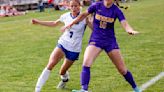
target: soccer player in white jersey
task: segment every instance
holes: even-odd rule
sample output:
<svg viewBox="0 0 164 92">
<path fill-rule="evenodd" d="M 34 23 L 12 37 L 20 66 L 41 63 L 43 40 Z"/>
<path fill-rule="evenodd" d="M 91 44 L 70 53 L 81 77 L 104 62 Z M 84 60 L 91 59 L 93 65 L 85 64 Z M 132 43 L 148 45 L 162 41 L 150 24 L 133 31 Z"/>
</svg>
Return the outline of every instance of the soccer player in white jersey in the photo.
<svg viewBox="0 0 164 92">
<path fill-rule="evenodd" d="M 59 38 L 58 43 L 54 50 L 52 52 L 50 56 L 49 61 L 47 65 L 43 71 L 38 79 L 35 89 L 35 92 L 40 92 L 43 85 L 44 85 L 50 74 L 50 72 L 57 63 L 65 56 L 64 62 L 62 66 L 61 67 L 60 72 L 59 72 L 61 76 L 61 80 L 58 85 L 57 88 L 64 88 L 69 79 L 69 75 L 68 70 L 74 62 L 74 61 L 78 59 L 79 54 L 81 50 L 82 40 L 83 34 L 87 24 L 91 29 L 93 27 L 87 19 L 84 19 L 84 20 L 76 24 L 69 29 L 65 31 L 61 37 Z M 68 25 L 70 23 L 79 15 L 80 11 L 80 2 L 77 0 L 73 0 L 71 1 L 70 2 L 70 8 L 71 12 L 68 12 L 60 16 L 60 18 L 55 21 L 43 21 L 35 19 L 32 19 L 32 23 L 35 24 L 39 24 L 45 26 L 56 26 L 60 23 L 64 23 L 64 25 Z"/>
</svg>

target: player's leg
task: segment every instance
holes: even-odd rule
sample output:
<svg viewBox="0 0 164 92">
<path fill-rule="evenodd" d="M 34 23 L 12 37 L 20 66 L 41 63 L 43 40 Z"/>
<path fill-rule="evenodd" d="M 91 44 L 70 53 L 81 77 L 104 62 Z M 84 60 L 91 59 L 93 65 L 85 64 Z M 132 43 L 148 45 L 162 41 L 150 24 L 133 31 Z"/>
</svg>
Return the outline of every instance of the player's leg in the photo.
<svg viewBox="0 0 164 92">
<path fill-rule="evenodd" d="M 65 58 L 64 62 L 61 67 L 60 70 L 59 74 L 62 75 L 64 75 L 72 65 L 74 62 L 75 61 L 70 60 L 66 58 Z"/>
<path fill-rule="evenodd" d="M 66 58 L 65 58 L 64 62 L 61 67 L 60 70 L 59 75 L 60 73 L 61 80 L 58 85 L 58 86 L 56 87 L 60 89 L 65 88 L 66 84 L 69 80 L 70 76 L 69 78 L 69 74 L 68 70 L 72 65 L 74 62 L 75 61 L 70 60 Z"/>
<path fill-rule="evenodd" d="M 127 73 L 127 69 L 123 60 L 123 57 L 122 57 L 119 49 L 113 49 L 113 50 L 108 53 L 107 53 L 109 57 L 112 61 L 114 65 L 115 65 L 118 70 L 120 74 L 125 75 Z"/>
<path fill-rule="evenodd" d="M 74 90 L 71 92 L 87 92 L 90 79 L 90 68 L 92 64 L 96 58 L 102 50 L 102 49 L 93 45 L 89 45 L 86 49 L 84 55 L 83 65 L 81 75 L 81 83 L 82 89 L 80 90 Z"/>
<path fill-rule="evenodd" d="M 64 88 L 65 87 L 67 82 L 68 82 L 69 78 L 69 74 L 68 70 L 74 62 L 75 60 L 79 60 L 78 59 L 80 52 L 73 52 L 69 51 L 64 48 L 63 47 L 64 54 L 65 52 L 65 57 L 66 57 L 64 61 L 63 65 L 62 65 L 60 70 L 61 80 L 58 85 L 57 88 Z"/>
<path fill-rule="evenodd" d="M 132 88 L 137 91 L 134 92 L 141 92 L 137 87 L 137 86 L 130 71 L 128 71 L 126 67 L 122 56 L 121 57 L 121 53 L 119 49 L 113 49 L 113 50 L 107 53 L 110 58 L 111 59 L 113 63 L 116 67 L 120 74 L 122 74 L 126 80 L 132 87 Z"/>
<path fill-rule="evenodd" d="M 39 78 L 38 79 L 35 90 L 35 92 L 40 92 L 40 91 L 42 87 L 45 83 L 47 80 L 49 76 L 50 72 L 53 68 L 60 60 L 64 55 L 64 54 L 61 48 L 57 47 L 53 50 L 53 51 L 50 56 L 49 61 L 46 67 L 42 72 Z"/>
</svg>

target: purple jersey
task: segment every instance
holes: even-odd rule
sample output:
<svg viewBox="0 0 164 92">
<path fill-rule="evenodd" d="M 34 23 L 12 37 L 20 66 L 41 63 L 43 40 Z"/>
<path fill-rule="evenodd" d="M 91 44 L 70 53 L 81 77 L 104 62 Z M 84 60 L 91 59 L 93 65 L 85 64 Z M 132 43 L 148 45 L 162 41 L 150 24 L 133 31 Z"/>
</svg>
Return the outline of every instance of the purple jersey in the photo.
<svg viewBox="0 0 164 92">
<path fill-rule="evenodd" d="M 116 41 L 114 30 L 114 24 L 116 19 L 117 19 L 118 17 L 119 21 L 125 20 L 125 18 L 122 12 L 116 5 L 112 4 L 113 5 L 109 8 L 105 7 L 103 3 L 104 2 L 98 2 L 93 4 L 88 8 L 88 12 L 91 13 L 95 14 L 94 15 L 93 28 L 93 30 L 90 40 L 91 41 L 99 42 L 105 45 L 106 44 L 111 44 Z"/>
</svg>

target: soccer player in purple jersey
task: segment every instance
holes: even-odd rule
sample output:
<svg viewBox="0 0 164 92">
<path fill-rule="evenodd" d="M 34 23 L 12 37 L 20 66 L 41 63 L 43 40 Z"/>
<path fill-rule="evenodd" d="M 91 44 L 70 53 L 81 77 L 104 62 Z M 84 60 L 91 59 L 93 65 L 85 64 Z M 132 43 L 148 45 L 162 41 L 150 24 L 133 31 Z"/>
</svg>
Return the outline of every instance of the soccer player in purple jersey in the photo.
<svg viewBox="0 0 164 92">
<path fill-rule="evenodd" d="M 125 65 L 123 58 L 119 49 L 119 47 L 117 43 L 114 31 L 114 24 L 116 19 L 118 18 L 122 26 L 126 31 L 129 34 L 133 35 L 138 34 L 138 32 L 133 30 L 133 28 L 129 25 L 124 16 L 124 15 L 120 9 L 114 4 L 113 0 L 103 0 L 105 1 L 95 3 L 90 6 L 87 11 L 83 13 L 78 17 L 71 23 L 65 27 L 65 29 L 70 28 L 75 24 L 82 20 L 90 14 L 94 14 L 93 26 L 93 30 L 89 41 L 89 44 L 86 49 L 84 55 L 83 65 L 81 75 L 81 83 L 82 89 L 80 90 L 74 90 L 71 92 L 88 92 L 88 87 L 90 79 L 90 68 L 92 64 L 95 60 L 102 50 L 106 50 L 105 51 L 116 67 L 119 72 L 132 87 L 134 91 L 135 92 L 141 92 L 141 91 L 137 86 L 130 71 L 129 71 Z"/>
</svg>

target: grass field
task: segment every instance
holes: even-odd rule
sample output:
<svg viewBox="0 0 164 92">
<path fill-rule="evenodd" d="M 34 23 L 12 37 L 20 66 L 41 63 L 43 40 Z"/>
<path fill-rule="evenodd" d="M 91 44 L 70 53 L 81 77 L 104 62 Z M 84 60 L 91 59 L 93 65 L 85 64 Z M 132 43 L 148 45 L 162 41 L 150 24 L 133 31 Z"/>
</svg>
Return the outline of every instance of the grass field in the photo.
<svg viewBox="0 0 164 92">
<path fill-rule="evenodd" d="M 37 18 L 43 20 L 56 20 L 65 11 L 57 11 L 47 10 L 43 13 L 36 13 L 30 12 L 24 16 L 20 16 L 4 18 L 0 18 L 0 92 L 34 92 L 34 90 L 37 79 L 41 73 L 48 61 L 51 52 L 56 45 L 58 39 L 62 33 L 58 31 L 61 26 L 54 28 L 32 25 L 30 23 L 31 18 Z M 150 80 L 151 78 L 164 71 L 164 7 L 164 0 L 138 0 L 137 2 L 129 3 L 130 7 L 127 11 L 123 10 L 129 23 L 137 30 L 141 33 L 136 36 L 129 36 L 120 26 L 118 22 L 116 24 L 116 35 L 123 55 L 127 66 L 132 73 L 136 81 L 139 86 Z M 105 53 L 103 52 L 96 60 L 92 67 L 91 71 L 91 76 L 92 76 L 89 89 L 93 92 L 127 92 L 132 91 L 131 87 L 128 84 L 118 72 Z M 90 35 L 90 31 L 91 30 L 87 29 L 84 36 L 83 41 L 83 49 L 79 59 L 71 68 L 70 71 L 71 78 L 65 90 L 57 90 L 56 86 L 60 80 L 58 73 L 62 62 L 57 65 L 52 72 L 48 80 L 43 88 L 42 92 L 69 92 L 73 89 L 80 89 L 80 74 L 83 56 L 84 51 L 86 46 Z M 164 78 L 163 78 L 157 82 L 153 85 L 146 89 L 144 92 L 164 92 Z"/>
</svg>

